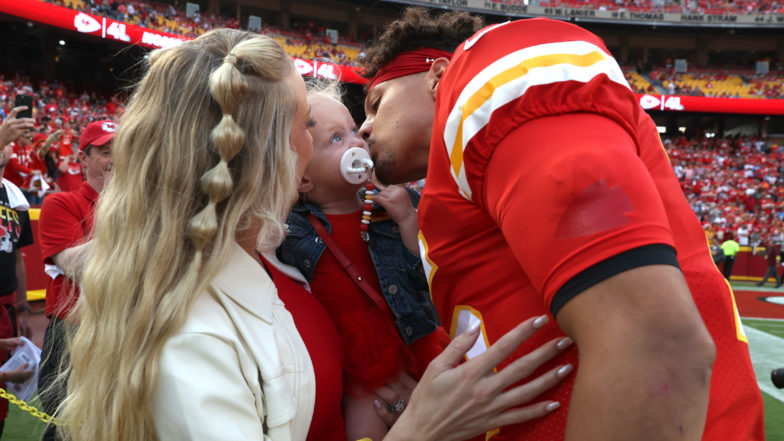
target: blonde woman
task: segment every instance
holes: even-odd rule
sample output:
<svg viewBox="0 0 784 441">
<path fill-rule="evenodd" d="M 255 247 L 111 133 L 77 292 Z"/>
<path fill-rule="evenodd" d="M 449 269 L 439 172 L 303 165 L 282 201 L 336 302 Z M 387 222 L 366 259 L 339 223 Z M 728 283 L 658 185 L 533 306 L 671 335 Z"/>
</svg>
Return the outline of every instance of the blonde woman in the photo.
<svg viewBox="0 0 784 441">
<path fill-rule="evenodd" d="M 300 287 L 282 275 L 288 271 L 264 260 L 256 250 L 273 249 L 283 237 L 285 216 L 296 197 L 296 187 L 312 151 L 305 87 L 282 48 L 271 38 L 233 30 L 218 30 L 177 47 L 151 53 L 148 68 L 128 106 L 114 141 L 114 176 L 97 205 L 93 247 L 84 273 L 83 294 L 76 311 L 80 325 L 72 338 L 68 394 L 59 415 L 61 436 L 78 441 L 219 440 L 329 440 L 346 435 L 331 430 L 340 414 L 340 395 L 321 394 L 320 386 L 340 383 L 340 347 L 325 311 Z M 511 410 L 503 410 L 532 398 L 561 379 L 553 370 L 520 387 L 504 390 L 558 352 L 554 341 L 492 376 L 493 368 L 547 320 L 543 317 L 525 322 L 480 356 L 455 368 L 479 335 L 478 326 L 457 338 L 428 368 L 403 413 L 384 439 L 450 440 L 466 438 L 504 424 L 523 421 L 551 412 L 559 403 L 543 402 Z"/>
</svg>

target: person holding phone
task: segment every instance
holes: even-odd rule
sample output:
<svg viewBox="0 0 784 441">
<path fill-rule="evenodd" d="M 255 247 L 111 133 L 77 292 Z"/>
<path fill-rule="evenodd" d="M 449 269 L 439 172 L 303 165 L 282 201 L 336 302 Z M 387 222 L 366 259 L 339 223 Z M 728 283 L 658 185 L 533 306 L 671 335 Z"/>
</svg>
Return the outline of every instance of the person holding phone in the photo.
<svg viewBox="0 0 784 441">
<path fill-rule="evenodd" d="M 26 106 L 15 106 L 8 115 L 8 117 L 0 127 L 0 146 L 4 146 L 9 144 L 30 131 L 34 130 L 35 126 L 35 122 L 32 116 L 22 116 L 20 114 L 27 115 L 30 107 Z M 31 115 L 31 111 L 28 113 Z"/>
<path fill-rule="evenodd" d="M 14 108 L 21 107 L 25 108 L 16 114 L 16 118 L 22 119 L 33 118 L 33 97 L 29 95 L 23 94 L 19 94 L 15 96 L 15 101 Z"/>
</svg>

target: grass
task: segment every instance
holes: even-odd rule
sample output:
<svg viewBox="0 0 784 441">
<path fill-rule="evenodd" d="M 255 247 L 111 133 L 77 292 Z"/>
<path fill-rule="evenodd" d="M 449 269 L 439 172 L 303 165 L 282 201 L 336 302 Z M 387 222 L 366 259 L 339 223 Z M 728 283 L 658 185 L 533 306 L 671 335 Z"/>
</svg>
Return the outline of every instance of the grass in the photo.
<svg viewBox="0 0 784 441">
<path fill-rule="evenodd" d="M 764 403 L 765 421 L 765 432 L 767 441 L 780 441 L 784 440 L 784 403 L 763 392 L 762 394 Z"/>
<path fill-rule="evenodd" d="M 762 392 L 765 416 L 765 432 L 767 441 L 780 441 L 784 440 L 784 403 L 779 399 L 777 399 L 766 393 Z M 780 320 L 770 320 L 742 319 L 744 325 L 750 326 L 780 338 L 784 338 L 784 321 Z"/>
<path fill-rule="evenodd" d="M 28 413 L 23 411 L 17 406 L 13 404 L 9 404 L 9 412 L 8 417 L 5 421 L 5 425 L 1 440 L 4 441 L 38 441 L 42 436 L 45 424 Z M 34 407 L 41 409 L 41 404 L 37 395 L 28 403 Z"/>
<path fill-rule="evenodd" d="M 780 338 L 784 338 L 784 321 L 778 320 L 769 320 L 747 319 L 741 319 L 745 326 L 746 325 L 751 326 L 757 329 Z"/>
</svg>

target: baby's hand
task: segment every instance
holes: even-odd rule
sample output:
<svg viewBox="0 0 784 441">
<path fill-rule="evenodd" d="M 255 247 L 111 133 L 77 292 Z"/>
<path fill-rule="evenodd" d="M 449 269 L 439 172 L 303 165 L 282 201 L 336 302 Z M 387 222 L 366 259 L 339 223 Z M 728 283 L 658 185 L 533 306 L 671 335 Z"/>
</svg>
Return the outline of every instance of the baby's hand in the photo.
<svg viewBox="0 0 784 441">
<path fill-rule="evenodd" d="M 416 212 L 406 191 L 403 187 L 396 185 L 385 187 L 379 187 L 382 190 L 375 196 L 374 201 L 385 209 L 393 221 L 399 225 L 411 219 L 416 219 Z"/>
<path fill-rule="evenodd" d="M 414 208 L 406 190 L 402 186 L 392 185 L 394 186 L 383 187 L 378 195 L 373 199 L 386 210 L 390 217 L 399 227 L 401 238 L 404 245 L 411 253 L 418 255 L 419 247 L 417 239 L 418 231 L 417 212 Z"/>
</svg>

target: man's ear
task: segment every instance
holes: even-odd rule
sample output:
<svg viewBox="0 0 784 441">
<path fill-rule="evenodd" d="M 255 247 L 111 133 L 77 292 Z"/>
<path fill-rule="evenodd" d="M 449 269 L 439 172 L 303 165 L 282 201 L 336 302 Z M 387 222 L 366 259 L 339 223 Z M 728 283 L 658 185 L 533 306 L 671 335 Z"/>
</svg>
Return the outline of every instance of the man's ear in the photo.
<svg viewBox="0 0 784 441">
<path fill-rule="evenodd" d="M 436 59 L 431 65 L 430 69 L 427 74 L 426 79 L 428 90 L 435 101 L 438 84 L 442 75 L 449 63 L 449 59 L 441 57 Z"/>
<path fill-rule="evenodd" d="M 308 193 L 313 190 L 314 186 L 314 184 L 312 180 L 306 175 L 304 175 L 298 185 L 297 192 L 302 194 L 307 193 Z"/>
</svg>

